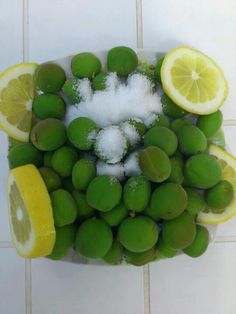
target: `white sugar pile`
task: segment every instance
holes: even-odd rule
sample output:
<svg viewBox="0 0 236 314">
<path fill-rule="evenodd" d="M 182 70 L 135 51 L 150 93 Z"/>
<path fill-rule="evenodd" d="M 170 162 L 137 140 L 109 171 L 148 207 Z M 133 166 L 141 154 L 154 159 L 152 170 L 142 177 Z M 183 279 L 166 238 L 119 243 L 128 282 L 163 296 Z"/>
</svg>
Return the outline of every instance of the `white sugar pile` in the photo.
<svg viewBox="0 0 236 314">
<path fill-rule="evenodd" d="M 141 139 L 140 136 L 137 131 L 136 128 L 127 121 L 125 122 L 123 122 L 120 126 L 121 130 L 123 131 L 131 146 L 132 147 L 134 147 L 140 140 Z"/>
<path fill-rule="evenodd" d="M 92 99 L 93 92 L 92 90 L 90 81 L 86 78 L 81 80 L 80 81 L 78 88 L 79 94 L 83 100 L 87 101 Z"/>
<path fill-rule="evenodd" d="M 78 80 L 75 79 L 74 81 L 73 90 L 81 97 L 83 101 L 87 101 L 92 99 L 92 95 L 93 93 L 89 79 L 85 78 L 84 79 Z"/>
<path fill-rule="evenodd" d="M 109 73 L 107 80 L 106 89 L 103 91 L 97 91 L 91 96 L 91 86 L 88 86 L 88 82 L 85 80 L 83 84 L 80 83 L 79 91 L 83 96 L 83 101 L 78 104 L 69 107 L 66 114 L 65 123 L 68 124 L 77 117 L 87 117 L 91 119 L 96 123 L 98 127 L 104 127 L 112 125 L 117 125 L 132 118 L 138 118 L 147 123 L 151 123 L 150 118 L 161 112 L 160 96 L 153 90 L 153 84 L 147 77 L 140 74 L 134 74 L 129 77 L 126 83 L 120 82 L 115 73 Z"/>
<path fill-rule="evenodd" d="M 124 167 L 122 163 L 112 164 L 108 164 L 100 160 L 97 163 L 96 167 L 97 169 L 97 175 L 109 175 L 114 176 L 121 181 L 124 179 Z"/>
<path fill-rule="evenodd" d="M 99 157 L 104 160 L 108 163 L 113 164 L 119 162 L 123 157 L 127 151 L 127 140 L 124 134 L 118 126 L 110 126 L 101 130 L 98 134 L 96 138 L 95 149 L 95 151 L 98 156 Z"/>
<path fill-rule="evenodd" d="M 138 154 L 138 152 L 134 152 L 130 154 L 125 161 L 124 164 L 125 175 L 129 177 L 132 176 L 136 176 L 141 174 L 142 172 L 139 165 Z"/>
</svg>

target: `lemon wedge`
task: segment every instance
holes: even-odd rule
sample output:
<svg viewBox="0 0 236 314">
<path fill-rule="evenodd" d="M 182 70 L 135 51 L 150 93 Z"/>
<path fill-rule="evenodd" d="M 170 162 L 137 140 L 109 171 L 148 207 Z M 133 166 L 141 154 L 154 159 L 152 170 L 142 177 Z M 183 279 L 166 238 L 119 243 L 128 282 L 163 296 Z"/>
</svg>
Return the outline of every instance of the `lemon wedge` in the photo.
<svg viewBox="0 0 236 314">
<path fill-rule="evenodd" d="M 212 224 L 218 224 L 226 221 L 236 215 L 236 158 L 218 146 L 212 144 L 209 147 L 209 153 L 217 157 L 221 165 L 222 169 L 222 175 L 221 180 L 227 180 L 233 185 L 234 193 L 234 198 L 230 204 L 230 205 L 225 208 L 222 212 L 218 213 L 211 211 L 211 209 L 207 208 L 206 212 L 202 212 L 197 216 L 197 221 L 201 223 Z"/>
<path fill-rule="evenodd" d="M 37 67 L 37 64 L 31 63 L 22 63 L 13 66 L 4 71 L 0 76 L 0 128 L 4 130 L 8 135 L 15 139 L 23 142 L 27 142 L 29 138 L 29 134 L 31 126 L 32 111 L 31 111 L 34 92 L 33 76 L 35 71 Z"/>
<path fill-rule="evenodd" d="M 182 46 L 174 49 L 167 53 L 164 59 L 161 69 L 161 79 L 163 86 L 163 88 L 167 95 L 179 106 L 189 112 L 202 115 L 212 113 L 218 110 L 224 102 L 228 94 L 228 85 L 223 73 L 217 64 L 211 58 L 199 51 L 189 47 Z"/>
<path fill-rule="evenodd" d="M 36 167 L 32 165 L 25 165 L 11 170 L 9 175 L 8 182 L 9 212 L 10 229 L 13 243 L 19 255 L 25 258 L 33 258 L 46 256 L 51 253 L 55 242 L 55 230 L 54 226 L 53 215 L 50 198 L 45 185 Z"/>
</svg>

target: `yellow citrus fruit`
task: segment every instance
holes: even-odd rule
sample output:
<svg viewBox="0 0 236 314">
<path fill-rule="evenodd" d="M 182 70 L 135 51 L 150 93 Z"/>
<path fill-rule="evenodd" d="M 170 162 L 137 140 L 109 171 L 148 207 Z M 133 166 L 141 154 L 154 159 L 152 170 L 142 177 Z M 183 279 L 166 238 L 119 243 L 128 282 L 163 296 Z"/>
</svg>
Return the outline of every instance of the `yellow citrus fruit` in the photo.
<svg viewBox="0 0 236 314">
<path fill-rule="evenodd" d="M 202 115 L 209 114 L 217 111 L 224 102 L 228 94 L 228 85 L 223 72 L 213 60 L 201 52 L 190 47 L 180 46 L 167 53 L 164 59 L 161 69 L 161 79 L 164 90 L 169 97 L 180 107 L 189 112 Z"/>
<path fill-rule="evenodd" d="M 37 67 L 37 64 L 31 63 L 21 63 L 8 68 L 0 76 L 0 127 L 11 137 L 15 139 L 23 142 L 27 142 L 29 138 L 29 134 L 31 126 L 32 110 L 32 102 L 34 94 L 34 90 L 33 77 L 35 71 Z"/>
<path fill-rule="evenodd" d="M 50 198 L 43 180 L 39 172 L 35 166 L 30 164 L 24 166 L 18 167 L 10 171 L 8 182 L 9 212 L 10 229 L 13 243 L 19 255 L 25 258 L 33 258 L 46 256 L 50 254 L 54 246 L 55 238 L 55 232 L 52 208 Z"/>
</svg>

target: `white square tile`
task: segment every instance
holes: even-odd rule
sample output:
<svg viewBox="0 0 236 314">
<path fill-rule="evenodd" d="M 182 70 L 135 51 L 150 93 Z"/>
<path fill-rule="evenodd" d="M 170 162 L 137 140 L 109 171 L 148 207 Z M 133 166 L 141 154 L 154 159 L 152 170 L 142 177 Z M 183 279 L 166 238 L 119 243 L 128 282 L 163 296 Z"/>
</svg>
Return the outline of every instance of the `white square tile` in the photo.
<svg viewBox="0 0 236 314">
<path fill-rule="evenodd" d="M 126 266 L 117 267 L 111 266 L 100 266 L 82 265 L 64 262 L 55 262 L 45 259 L 33 261 L 32 266 L 32 300 L 33 314 L 70 314 L 74 313 L 93 314 L 121 314 L 143 314 L 144 305 L 143 302 L 143 276 L 142 268 L 138 268 Z"/>
<path fill-rule="evenodd" d="M 0 1 L 0 31 L 1 29 L 0 44 L 1 49 L 0 58 L 0 72 L 9 66 L 15 63 L 22 61 L 22 55 L 23 47 L 22 43 L 23 33 L 22 35 L 23 29 L 23 22 L 22 18 L 23 0 L 11 0 L 9 1 Z"/>
<path fill-rule="evenodd" d="M 190 45 L 208 54 L 217 61 L 222 68 L 229 82 L 230 88 L 230 93 L 223 110 L 225 115 L 225 119 L 236 119 L 235 101 L 236 93 L 235 85 L 236 77 L 236 60 L 235 56 L 236 46 L 236 42 L 234 39 L 236 31 L 236 0 L 201 0 L 197 1 L 181 0 L 167 0 L 163 1 L 149 0 L 143 0 L 143 28 L 144 48 L 166 51 L 179 45 Z"/>
<path fill-rule="evenodd" d="M 0 179 L 0 241 L 10 241 L 9 223 L 8 220 L 7 199 L 7 191 L 6 187 L 8 172 L 7 149 L 8 151 L 7 136 L 1 130 L 0 133 L 0 145 L 1 149 L 0 158 L 0 174 L 1 172 Z"/>
<path fill-rule="evenodd" d="M 217 232 L 217 236 L 236 236 L 236 217 L 234 217 L 229 220 L 219 225 Z M 236 126 L 225 126 L 224 128 L 225 138 L 229 151 L 235 156 L 236 156 L 236 140 L 235 142 L 236 134 Z"/>
<path fill-rule="evenodd" d="M 0 248 L 0 291 L 1 295 L 0 300 L 0 314 L 25 314 L 25 286 L 24 263 L 24 259 L 20 258 L 16 253 L 14 249 L 6 248 Z"/>
<path fill-rule="evenodd" d="M 29 24 L 30 60 L 39 62 L 69 55 L 82 50 L 96 50 L 105 49 L 117 45 L 121 45 L 136 46 L 136 21 L 135 0 L 128 1 L 124 0 L 116 1 L 104 0 L 96 1 L 90 0 L 86 1 L 80 0 L 55 0 L 51 1 L 43 0 L 31 0 L 29 3 Z"/>
<path fill-rule="evenodd" d="M 235 266 L 236 254 L 236 243 L 227 243 L 221 244 L 217 243 L 212 245 L 204 255 L 198 258 L 194 259 L 184 255 L 171 259 L 160 262 L 156 264 L 152 264 L 150 268 L 151 288 L 151 313 L 168 314 L 200 314 L 235 314 L 236 302 L 235 294 L 236 284 L 236 270 Z"/>
</svg>

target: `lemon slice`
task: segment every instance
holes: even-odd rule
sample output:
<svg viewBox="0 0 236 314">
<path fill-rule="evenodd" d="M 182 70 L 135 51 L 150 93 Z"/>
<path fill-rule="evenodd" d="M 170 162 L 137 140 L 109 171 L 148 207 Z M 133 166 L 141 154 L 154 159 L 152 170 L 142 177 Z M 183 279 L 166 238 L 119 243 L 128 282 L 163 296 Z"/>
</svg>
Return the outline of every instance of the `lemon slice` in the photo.
<svg viewBox="0 0 236 314">
<path fill-rule="evenodd" d="M 36 167 L 32 165 L 25 165 L 11 170 L 9 175 L 8 182 L 9 212 L 10 229 L 13 243 L 20 256 L 27 258 L 33 258 L 47 256 L 52 252 L 55 240 L 55 232 L 52 209 L 49 195 L 45 185 Z"/>
<path fill-rule="evenodd" d="M 13 66 L 4 71 L 0 76 L 0 127 L 10 136 L 15 139 L 23 142 L 27 142 L 29 138 L 29 134 L 31 126 L 32 106 L 32 102 L 34 94 L 33 79 L 33 75 L 37 66 L 36 64 L 30 63 L 22 63 Z"/>
<path fill-rule="evenodd" d="M 212 113 L 218 110 L 218 109 L 224 102 L 228 93 L 228 85 L 226 80 L 222 71 L 214 61 L 204 54 L 199 51 L 188 47 L 182 46 L 183 47 L 178 47 L 170 51 L 165 57 L 161 69 L 161 79 L 163 86 L 163 88 L 167 95 L 179 106 L 189 112 L 202 115 Z"/>
<path fill-rule="evenodd" d="M 207 209 L 207 212 L 202 212 L 197 216 L 197 221 L 201 223 L 212 224 L 218 224 L 228 220 L 236 215 L 236 158 L 218 146 L 212 144 L 209 147 L 209 153 L 217 157 L 221 165 L 222 169 L 222 175 L 221 180 L 227 180 L 233 185 L 234 191 L 234 198 L 230 204 L 230 205 L 225 208 L 222 213 L 214 213 L 209 209 Z"/>
</svg>

